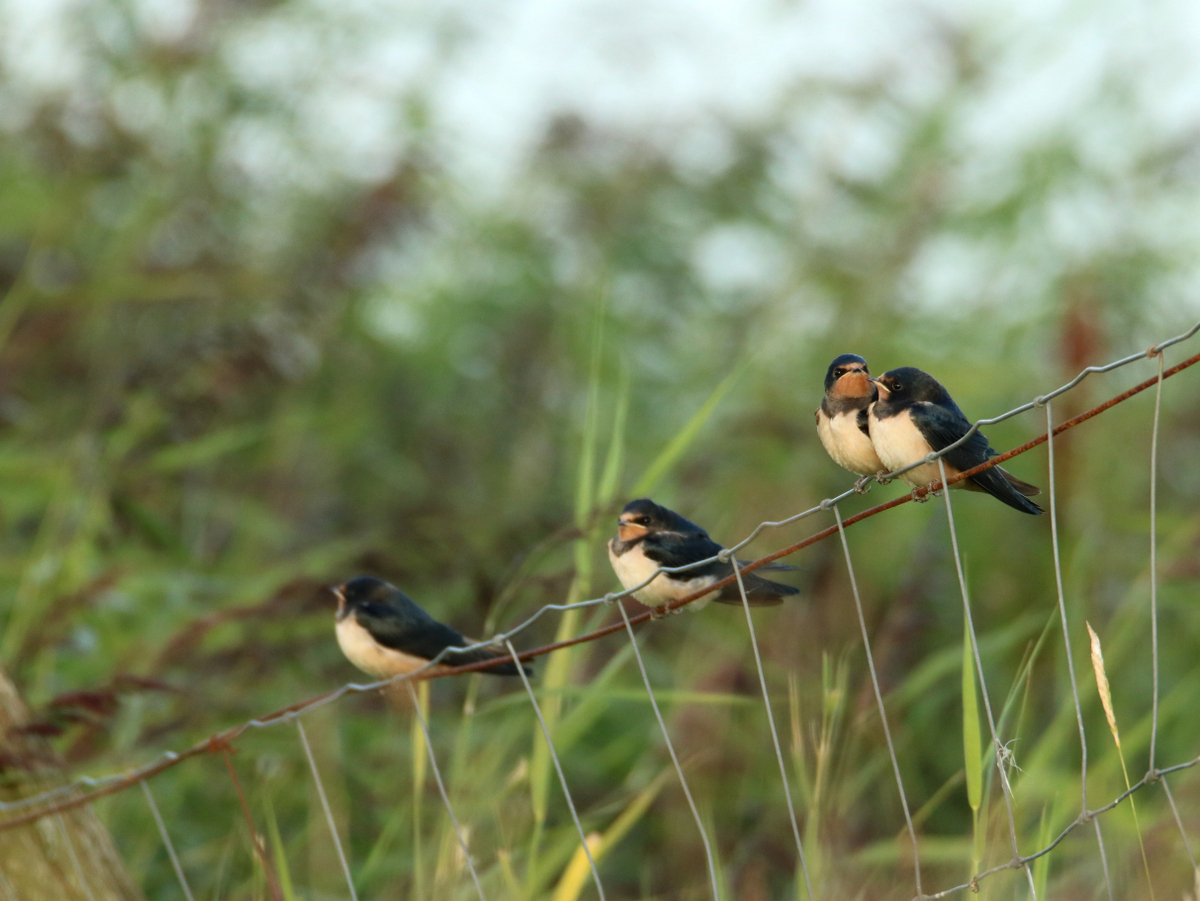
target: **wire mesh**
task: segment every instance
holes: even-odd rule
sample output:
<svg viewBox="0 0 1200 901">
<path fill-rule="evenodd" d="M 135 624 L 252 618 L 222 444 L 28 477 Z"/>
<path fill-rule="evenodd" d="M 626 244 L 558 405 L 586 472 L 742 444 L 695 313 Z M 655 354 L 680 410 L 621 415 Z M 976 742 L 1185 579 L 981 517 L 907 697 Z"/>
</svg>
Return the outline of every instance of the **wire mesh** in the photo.
<svg viewBox="0 0 1200 901">
<path fill-rule="evenodd" d="M 348 887 L 352 901 L 359 901 L 354 884 L 352 873 L 343 848 L 320 774 L 302 721 L 297 718 L 296 723 L 299 737 L 316 786 L 321 805 Z M 418 717 L 420 715 L 418 704 Z"/>
<path fill-rule="evenodd" d="M 1028 878 L 1031 896 L 1036 901 L 1036 893 L 1031 871 L 1021 860 L 1019 852 L 1012 790 L 1009 780 L 1009 756 L 1005 743 L 1000 739 L 992 709 L 981 657 L 962 560 L 949 490 L 941 490 L 945 503 L 955 565 L 963 603 L 965 619 L 980 692 L 993 745 L 994 762 L 998 772 L 1005 804 L 1014 863 L 1024 869 Z M 946 486 L 947 480 L 944 458 L 937 457 L 942 486 Z"/>
<path fill-rule="evenodd" d="M 1082 706 L 1074 664 L 1063 584 L 1058 530 L 1057 487 L 1053 433 L 1053 408 L 1051 399 L 1045 401 L 1048 440 L 1047 445 L 1049 479 L 1048 486 L 1053 557 L 1058 605 L 1068 671 L 1079 734 L 1081 749 L 1081 817 L 1086 817 L 1088 812 L 1087 794 L 1088 748 L 1082 710 Z M 1099 822 L 1094 820 L 1097 840 L 1107 894 L 1111 901 L 1113 894 L 1111 877 Z"/>
<path fill-rule="evenodd" d="M 814 897 L 811 879 L 801 837 L 787 773 L 772 709 L 764 669 L 739 561 L 729 552 L 729 558 L 738 587 L 747 620 L 748 629 L 761 688 L 764 706 L 783 785 L 784 797 L 809 899 Z"/>
<path fill-rule="evenodd" d="M 848 544 L 839 509 L 834 504 L 833 509 L 839 529 L 839 533 L 844 553 L 857 615 L 862 635 L 868 668 L 892 767 L 895 777 L 908 832 L 911 840 L 914 864 L 914 876 L 918 898 L 923 895 L 920 862 L 919 844 L 902 778 L 876 670 L 860 594 Z"/>
<path fill-rule="evenodd" d="M 355 893 L 351 869 L 342 849 L 299 716 L 351 694 L 373 691 L 395 682 L 435 678 L 487 668 L 487 662 L 455 666 L 437 666 L 446 655 L 482 647 L 503 647 L 514 660 L 547 744 L 601 900 L 604 894 L 595 861 L 535 694 L 519 663 L 561 648 L 598 639 L 623 629 L 629 634 L 650 701 L 704 844 L 714 901 L 720 898 L 714 853 L 660 711 L 632 627 L 651 618 L 650 612 L 631 617 L 621 606 L 621 621 L 570 639 L 518 653 L 510 641 L 548 613 L 591 607 L 632 595 L 663 573 L 679 573 L 719 561 L 732 563 L 732 575 L 666 606 L 674 611 L 728 584 L 737 583 L 743 603 L 769 725 L 808 898 L 815 898 L 770 701 L 769 692 L 742 575 L 838 533 L 843 548 L 877 704 L 913 850 L 917 899 L 934 899 L 977 888 L 981 881 L 1006 870 L 1024 869 L 1031 897 L 1037 897 L 1030 863 L 1052 853 L 1077 826 L 1090 822 L 1095 829 L 1108 897 L 1114 896 L 1099 818 L 1147 785 L 1161 784 L 1193 869 L 1197 866 L 1184 823 L 1166 776 L 1197 766 L 1200 755 L 1162 769 L 1156 766 L 1159 708 L 1159 663 L 1157 531 L 1158 449 L 1163 381 L 1200 362 L 1200 353 L 1166 369 L 1162 351 L 1200 332 L 1200 322 L 1189 330 L 1150 348 L 1103 365 L 1088 367 L 1066 384 L 996 417 L 978 420 L 961 440 L 887 476 L 887 480 L 918 466 L 937 462 L 941 481 L 843 519 L 838 503 L 856 495 L 855 487 L 782 520 L 761 522 L 747 537 L 713 557 L 682 567 L 660 567 L 642 583 L 617 593 L 569 604 L 543 606 L 515 626 L 485 642 L 446 649 L 423 668 L 406 676 L 365 684 L 352 683 L 226 729 L 180 752 L 167 751 L 154 761 L 127 771 L 98 778 L 84 776 L 22 799 L 0 802 L 0 832 L 53 815 L 57 819 L 83 890 L 90 897 L 75 850 L 62 827 L 61 813 L 140 783 L 186 897 L 192 896 L 147 781 L 193 757 L 218 750 L 224 755 L 253 835 L 253 823 L 229 755 L 230 744 L 249 730 L 296 721 L 353 899 Z M 975 873 L 968 882 L 926 895 L 923 890 L 919 844 L 886 716 L 845 530 L 856 523 L 940 490 L 943 495 L 971 652 L 990 732 L 993 758 L 1005 803 L 1012 859 Z M 1081 813 L 1040 850 L 1020 855 L 1009 773 L 1012 757 L 998 732 L 987 687 L 954 521 L 950 492 L 941 490 L 1044 443 L 1048 445 L 1051 537 L 1058 608 L 1081 747 Z M 1089 810 L 1087 791 L 1088 759 L 1081 701 L 1073 663 L 1059 544 L 1054 438 L 1152 386 L 1156 389 L 1151 440 L 1150 481 L 1150 606 L 1153 691 L 1148 771 L 1106 805 Z M 973 468 L 948 476 L 943 458 L 979 429 L 1037 408 L 1045 408 L 1047 433 Z M 1146 358 L 1157 358 L 1158 375 L 1055 427 L 1052 400 L 1075 387 L 1091 374 L 1108 372 Z M 783 527 L 832 508 L 836 524 L 748 564 L 739 563 L 733 555 L 767 529 Z M 466 843 L 440 777 L 425 721 L 415 704 L 439 788 L 481 899 L 483 892 Z M 278 894 L 263 848 L 256 842 L 272 896 Z M 11 895 L 11 887 L 0 872 L 0 889 Z"/>
<path fill-rule="evenodd" d="M 600 899 L 604 901 L 605 895 L 591 847 L 583 827 L 571 794 L 557 753 L 550 733 L 533 690 L 521 664 L 516 651 L 510 642 L 505 642 L 530 701 L 544 737 L 569 809 L 578 833 L 581 845 L 587 858 Z"/>
<path fill-rule="evenodd" d="M 435 755 L 427 724 L 413 682 L 409 681 L 407 685 L 416 716 L 424 737 L 424 742 L 439 791 L 477 892 L 481 901 L 487 901 L 465 837 L 450 802 Z M 352 880 L 347 867 L 347 879 Z M 351 888 L 353 896 L 353 886 L 351 881 Z M 341 854 L 339 843 L 339 855 Z"/>
<path fill-rule="evenodd" d="M 194 901 L 194 897 L 163 819 L 148 783 L 144 780 L 140 784 L 165 847 L 167 851 L 175 873 L 187 901 Z"/>
<path fill-rule="evenodd" d="M 656 719 L 658 723 L 682 789 L 702 839 L 714 901 L 720 901 L 719 884 L 714 855 L 710 841 L 692 794 L 660 710 L 634 633 L 626 610 L 621 602 L 616 603 L 626 627 L 636 660 Z"/>
</svg>

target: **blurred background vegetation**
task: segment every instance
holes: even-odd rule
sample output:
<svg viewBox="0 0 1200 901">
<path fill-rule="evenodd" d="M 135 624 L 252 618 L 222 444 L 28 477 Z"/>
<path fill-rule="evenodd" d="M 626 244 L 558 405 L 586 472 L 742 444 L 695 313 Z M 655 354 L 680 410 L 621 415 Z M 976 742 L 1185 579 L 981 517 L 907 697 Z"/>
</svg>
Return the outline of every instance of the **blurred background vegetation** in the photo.
<svg viewBox="0 0 1200 901">
<path fill-rule="evenodd" d="M 824 457 L 811 422 L 829 359 L 853 350 L 883 369 L 914 364 L 938 374 L 970 417 L 994 416 L 1097 364 L 1179 333 L 1199 317 L 1200 99 L 1194 10 L 1172 7 L 909 3 L 466 3 L 173 0 L 9 0 L 0 6 L 0 660 L 73 772 L 106 774 L 357 677 L 334 643 L 329 585 L 364 571 L 388 578 L 465 633 L 487 636 L 543 606 L 616 589 L 603 552 L 615 512 L 637 487 L 731 541 L 847 488 L 852 479 Z M 911 898 L 910 848 L 872 696 L 840 547 L 825 541 L 793 557 L 803 600 L 755 614 L 817 894 L 824 898 Z M 975 821 L 964 784 L 961 606 L 942 504 L 907 505 L 848 532 L 908 795 L 918 816 L 926 890 L 942 889 L 1010 856 L 997 785 Z M 1093 806 L 1124 788 L 1087 659 L 1085 618 L 1102 636 L 1129 773 L 1141 777 L 1149 738 L 1149 454 L 1153 393 L 1148 391 L 1057 441 L 1065 588 L 1091 749 Z M 804 896 L 741 611 L 717 607 L 643 627 L 638 635 L 717 852 L 726 897 L 747 900 Z M 700 844 L 622 634 L 541 661 L 538 682 L 586 829 L 621 831 L 600 862 L 608 898 L 709 898 Z M 955 500 L 990 694 L 1022 771 L 1013 771 L 1021 851 L 1040 847 L 1078 813 L 1079 747 L 1056 614 L 1050 526 L 976 495 Z M 578 842 L 519 685 L 473 676 L 430 686 L 431 733 L 490 899 L 595 897 L 569 867 Z M 471 898 L 473 894 L 406 713 L 357 695 L 305 718 L 362 897 Z M 1200 417 L 1191 370 L 1164 385 L 1159 496 L 1162 657 L 1161 765 L 1196 754 Z M 235 762 L 293 897 L 344 898 L 346 889 L 298 740 L 285 726 L 245 736 Z M 175 767 L 152 784 L 198 898 L 262 898 L 264 889 L 233 787 L 217 757 Z M 144 801 L 135 789 L 97 804 L 134 880 L 154 899 L 183 897 Z M 1193 873 L 1160 790 L 1137 795 L 1148 868 L 1160 899 L 1192 890 Z M 1093 898 L 1102 890 L 1094 834 L 1079 829 L 1034 871 L 1051 898 Z M 1117 897 L 1151 897 L 1133 820 L 1125 806 L 1102 821 Z M 1156 372 L 1152 360 L 1088 381 L 1053 406 L 1059 421 Z M 604 607 L 589 617 L 545 617 L 521 640 L 527 646 L 614 619 Z M 1045 430 L 1037 410 L 988 431 L 1002 451 Z M 765 554 L 828 524 L 818 519 L 767 532 L 748 550 Z M 1174 780 L 1186 827 L 1200 837 L 1200 791 L 1188 773 Z M 1025 881 L 1005 873 L 980 885 L 985 897 L 1023 896 Z M 1014 461 L 1016 474 L 1046 484 L 1045 448 Z M 62 704 L 63 694 L 112 689 L 119 703 Z M 844 504 L 848 514 L 903 490 L 891 485 Z"/>
</svg>

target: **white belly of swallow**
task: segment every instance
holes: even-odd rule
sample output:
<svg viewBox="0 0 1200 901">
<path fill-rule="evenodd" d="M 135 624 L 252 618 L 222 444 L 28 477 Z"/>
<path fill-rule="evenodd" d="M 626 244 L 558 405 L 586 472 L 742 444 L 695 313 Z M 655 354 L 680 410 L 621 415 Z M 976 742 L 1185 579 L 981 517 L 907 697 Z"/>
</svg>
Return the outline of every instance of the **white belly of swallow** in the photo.
<svg viewBox="0 0 1200 901">
<path fill-rule="evenodd" d="M 710 576 L 700 577 L 683 581 L 672 579 L 661 573 L 651 582 L 633 594 L 645 606 L 660 607 L 679 599 L 689 596 L 713 583 L 715 579 Z M 646 557 L 640 546 L 635 546 L 619 556 L 614 553 L 610 541 L 609 550 L 609 559 L 623 587 L 628 588 L 645 582 L 658 569 L 658 564 Z M 694 611 L 708 604 L 716 593 L 712 593 L 687 605 L 686 609 Z"/>
<path fill-rule="evenodd" d="M 858 428 L 856 413 L 842 413 L 830 418 L 822 414 L 817 416 L 817 427 L 820 440 L 831 458 L 840 466 L 859 475 L 873 475 L 885 468 L 869 437 Z"/>
<path fill-rule="evenodd" d="M 412 672 L 429 662 L 425 659 L 379 645 L 351 614 L 338 622 L 336 628 L 337 640 L 345 656 L 359 669 L 378 679 L 386 678 L 399 674 Z"/>
<path fill-rule="evenodd" d="M 889 418 L 879 419 L 872 415 L 869 424 L 872 441 L 881 461 L 890 472 L 923 459 L 932 450 L 918 430 L 903 413 Z M 899 476 L 903 481 L 915 487 L 924 487 L 933 481 L 940 480 L 941 476 L 938 462 L 923 464 Z M 945 470 L 948 478 L 960 471 L 946 461 Z"/>
</svg>

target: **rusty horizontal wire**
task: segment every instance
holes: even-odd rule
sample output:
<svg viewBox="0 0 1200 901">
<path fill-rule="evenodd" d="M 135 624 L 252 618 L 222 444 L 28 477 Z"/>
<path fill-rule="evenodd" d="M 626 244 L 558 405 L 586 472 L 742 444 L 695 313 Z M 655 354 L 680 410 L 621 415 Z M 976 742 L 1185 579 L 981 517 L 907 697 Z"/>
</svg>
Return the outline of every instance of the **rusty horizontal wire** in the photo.
<svg viewBox="0 0 1200 901">
<path fill-rule="evenodd" d="M 0 821 L 0 831 L 14 828 L 56 813 L 76 808 L 154 777 L 188 759 L 207 753 L 220 753 L 247 730 L 278 725 L 349 694 L 363 693 L 408 680 L 429 679 L 483 670 L 508 658 L 433 669 L 444 654 L 467 649 L 449 647 L 423 668 L 410 674 L 368 684 L 353 683 L 297 702 L 216 733 L 182 751 L 166 751 L 158 760 L 127 772 L 98 778 L 80 777 L 61 786 L 17 801 L 0 803 L 0 812 L 39 808 Z M 1036 407 L 1074 387 L 1089 373 L 1107 371 L 1161 353 L 1164 348 L 1190 338 L 1200 330 L 1200 322 L 1185 333 L 1151 347 L 1147 352 L 1129 356 L 1104 366 L 1089 367 L 1064 386 L 997 417 L 976 422 L 973 428 L 1002 420 Z M 856 492 L 849 490 L 810 509 L 780 521 L 761 523 L 747 538 L 725 550 L 717 557 L 676 568 L 661 568 L 643 584 L 647 584 L 661 572 L 677 572 L 703 565 L 721 557 L 726 559 L 768 527 L 781 526 L 831 508 Z M 1055 436 L 1160 383 L 1158 374 L 1052 429 Z M 639 585 L 618 593 L 570 605 L 546 605 L 514 629 L 471 647 L 493 646 L 527 627 L 545 612 L 617 601 L 643 587 Z M 593 641 L 625 629 L 623 620 L 573 638 L 517 653 L 524 662 L 563 648 Z M 838 533 L 837 523 L 788 546 L 739 567 L 742 574 L 796 552 Z M 945 480 L 951 485 L 1028 451 L 1049 440 L 1046 433 Z M 842 521 L 842 529 L 937 490 L 942 486 L 938 482 L 860 512 Z M 736 580 L 736 573 L 694 594 L 669 603 L 664 610 L 674 611 Z M 1115 801 L 1093 813 L 1104 812 L 1154 776 L 1197 765 L 1196 759 L 1153 772 Z M 1162 380 L 1171 377 L 1200 362 L 1199 353 L 1162 372 Z M 630 625 L 649 621 L 650 611 L 629 618 Z M 937 459 L 945 450 L 928 456 Z"/>
</svg>

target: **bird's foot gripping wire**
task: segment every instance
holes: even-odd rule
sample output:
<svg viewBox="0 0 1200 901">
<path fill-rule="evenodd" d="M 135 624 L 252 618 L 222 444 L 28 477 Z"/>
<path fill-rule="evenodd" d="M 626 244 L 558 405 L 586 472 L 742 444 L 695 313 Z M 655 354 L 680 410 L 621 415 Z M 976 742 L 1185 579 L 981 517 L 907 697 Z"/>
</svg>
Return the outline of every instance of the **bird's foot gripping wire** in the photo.
<svg viewBox="0 0 1200 901">
<path fill-rule="evenodd" d="M 881 470 L 875 473 L 873 477 L 880 485 L 885 485 L 891 482 L 892 478 L 888 470 Z"/>
<path fill-rule="evenodd" d="M 870 489 L 870 482 L 878 476 L 866 475 L 860 478 L 854 483 L 853 490 L 859 494 L 866 494 Z"/>
<path fill-rule="evenodd" d="M 664 604 L 660 606 L 651 607 L 651 620 L 659 620 L 671 615 L 674 611 L 668 609 Z"/>
<path fill-rule="evenodd" d="M 920 503 L 926 502 L 933 497 L 940 496 L 942 492 L 942 487 L 940 481 L 935 480 L 923 487 L 915 487 L 912 492 L 912 497 L 915 502 Z M 921 494 L 922 491 L 926 493 Z"/>
<path fill-rule="evenodd" d="M 942 482 L 935 480 L 924 487 L 912 489 L 912 499 L 917 501 L 918 504 L 924 504 L 927 499 L 941 497 L 942 493 Z"/>
</svg>

